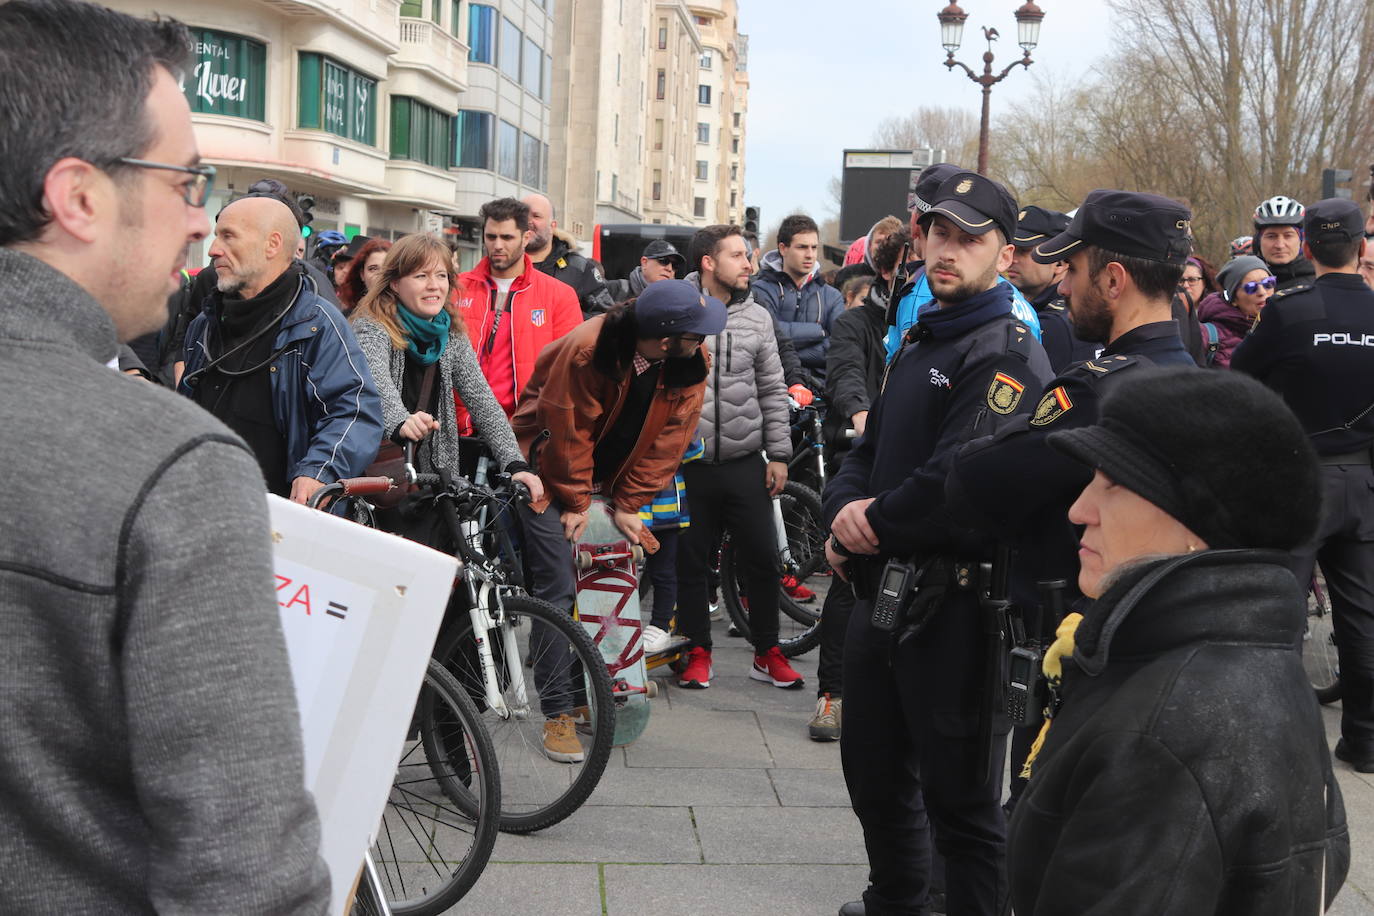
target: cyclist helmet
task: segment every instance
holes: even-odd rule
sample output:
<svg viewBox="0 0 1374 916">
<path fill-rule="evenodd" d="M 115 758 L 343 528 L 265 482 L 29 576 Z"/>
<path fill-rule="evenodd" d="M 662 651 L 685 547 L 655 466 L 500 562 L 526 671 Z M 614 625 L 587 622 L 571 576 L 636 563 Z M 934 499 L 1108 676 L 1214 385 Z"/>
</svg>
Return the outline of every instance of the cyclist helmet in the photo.
<svg viewBox="0 0 1374 916">
<path fill-rule="evenodd" d="M 315 252 L 333 253 L 331 251 L 347 245 L 347 239 L 342 233 L 334 230 L 325 230 L 316 235 Z"/>
<path fill-rule="evenodd" d="M 1248 235 L 1238 237 L 1230 242 L 1230 254 L 1232 258 L 1253 254 L 1253 237 Z"/>
<path fill-rule="evenodd" d="M 1254 212 L 1254 223 L 1257 230 L 1270 226 L 1292 226 L 1299 227 L 1303 224 L 1304 208 L 1298 201 L 1282 195 L 1277 195 L 1261 203 Z"/>
</svg>

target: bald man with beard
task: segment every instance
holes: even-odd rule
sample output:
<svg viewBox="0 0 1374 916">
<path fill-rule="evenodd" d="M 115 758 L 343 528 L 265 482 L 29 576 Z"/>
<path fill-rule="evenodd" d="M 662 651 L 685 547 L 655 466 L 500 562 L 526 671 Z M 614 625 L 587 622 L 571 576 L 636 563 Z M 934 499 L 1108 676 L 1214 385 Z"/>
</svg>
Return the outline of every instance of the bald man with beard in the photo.
<svg viewBox="0 0 1374 916">
<path fill-rule="evenodd" d="M 536 269 L 572 287 L 577 293 L 584 319 L 609 310 L 615 304 L 602 273 L 596 264 L 577 252 L 571 236 L 559 232 L 552 202 L 543 194 L 530 194 L 520 201 L 529 207 L 530 239 L 525 249 Z"/>
<path fill-rule="evenodd" d="M 288 206 L 271 197 L 246 197 L 231 203 L 219 213 L 209 255 L 217 283 L 202 312 L 191 324 L 186 335 L 185 370 L 179 388 L 243 437 L 256 456 L 269 492 L 303 503 L 324 484 L 361 474 L 377 453 L 382 433 L 380 399 L 348 321 L 320 293 L 315 281 L 294 258 L 300 230 Z"/>
</svg>

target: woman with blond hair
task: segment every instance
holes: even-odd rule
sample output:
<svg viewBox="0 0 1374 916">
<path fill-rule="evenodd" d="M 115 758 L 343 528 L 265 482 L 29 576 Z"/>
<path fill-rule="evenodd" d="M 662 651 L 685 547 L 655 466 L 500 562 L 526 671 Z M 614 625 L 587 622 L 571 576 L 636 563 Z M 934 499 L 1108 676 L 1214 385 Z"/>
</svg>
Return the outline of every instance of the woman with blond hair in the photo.
<svg viewBox="0 0 1374 916">
<path fill-rule="evenodd" d="M 456 276 L 448 247 L 436 235 L 411 234 L 394 242 L 381 269 L 351 317 L 353 328 L 381 397 L 384 433 L 394 442 L 417 442 L 417 465 L 423 472 L 442 467 L 458 472 L 460 435 L 454 401 L 455 391 L 469 412 L 498 466 L 529 488 L 533 501 L 542 499 L 543 485 L 525 462 L 504 413 L 480 369 L 459 313 L 450 303 L 451 288 Z"/>
</svg>

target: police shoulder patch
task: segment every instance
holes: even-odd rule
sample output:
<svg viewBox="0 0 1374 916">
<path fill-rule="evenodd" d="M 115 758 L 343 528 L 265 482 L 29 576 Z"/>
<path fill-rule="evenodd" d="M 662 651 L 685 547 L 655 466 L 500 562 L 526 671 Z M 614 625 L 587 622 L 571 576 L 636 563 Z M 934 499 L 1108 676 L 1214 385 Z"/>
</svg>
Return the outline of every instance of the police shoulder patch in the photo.
<svg viewBox="0 0 1374 916">
<path fill-rule="evenodd" d="M 1029 423 L 1034 426 L 1046 426 L 1054 422 L 1074 407 L 1073 402 L 1063 386 L 1058 386 L 1046 392 L 1038 404 Z"/>
<path fill-rule="evenodd" d="M 1025 385 L 1013 377 L 1003 372 L 996 372 L 987 392 L 987 403 L 989 408 L 995 412 L 1004 415 L 1012 413 L 1019 404 L 1025 389 Z"/>
</svg>

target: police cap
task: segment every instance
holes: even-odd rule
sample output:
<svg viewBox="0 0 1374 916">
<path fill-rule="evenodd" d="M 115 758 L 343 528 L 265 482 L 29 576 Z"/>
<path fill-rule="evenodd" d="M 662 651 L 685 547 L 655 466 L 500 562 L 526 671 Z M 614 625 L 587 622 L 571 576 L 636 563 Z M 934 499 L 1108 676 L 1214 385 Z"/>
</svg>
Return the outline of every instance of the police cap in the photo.
<svg viewBox="0 0 1374 916">
<path fill-rule="evenodd" d="M 1364 218 L 1358 206 L 1351 199 L 1331 198 L 1319 201 L 1306 209 L 1304 228 L 1305 238 L 1310 242 L 1319 243 L 1323 242 L 1334 243 L 1353 241 L 1364 237 Z"/>
<path fill-rule="evenodd" d="M 1099 189 L 1089 193 L 1065 231 L 1037 246 L 1032 256 L 1037 263 L 1051 263 L 1066 259 L 1083 245 L 1093 245 L 1121 255 L 1182 266 L 1191 253 L 1191 212 L 1185 205 L 1156 194 Z"/>
<path fill-rule="evenodd" d="M 919 174 L 916 185 L 912 193 L 912 199 L 914 210 L 923 213 L 930 209 L 936 193 L 945 179 L 963 170 L 953 163 L 936 163 L 926 168 Z"/>
<path fill-rule="evenodd" d="M 1067 214 L 1032 205 L 1023 208 L 1019 213 L 1015 235 L 1012 239 L 1012 244 L 1019 248 L 1032 247 L 1037 243 L 1064 232 L 1070 224 L 1070 219 Z"/>
<path fill-rule="evenodd" d="M 927 225 L 936 213 L 949 218 L 965 231 L 974 235 L 981 235 L 995 228 L 1001 230 L 1008 243 L 1014 235 L 1018 210 L 1015 199 L 1003 185 L 975 172 L 961 171 L 947 178 L 936 191 L 931 207 L 919 218 L 922 225 Z"/>
</svg>

